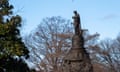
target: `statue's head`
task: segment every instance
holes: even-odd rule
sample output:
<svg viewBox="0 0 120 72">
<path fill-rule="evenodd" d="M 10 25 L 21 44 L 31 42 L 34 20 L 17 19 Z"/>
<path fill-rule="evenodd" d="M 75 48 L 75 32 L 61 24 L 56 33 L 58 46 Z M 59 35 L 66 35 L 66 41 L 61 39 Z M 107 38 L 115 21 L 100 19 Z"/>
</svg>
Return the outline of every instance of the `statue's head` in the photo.
<svg viewBox="0 0 120 72">
<path fill-rule="evenodd" d="M 74 14 L 78 14 L 77 13 L 76 9 L 75 11 L 73 11 Z"/>
</svg>

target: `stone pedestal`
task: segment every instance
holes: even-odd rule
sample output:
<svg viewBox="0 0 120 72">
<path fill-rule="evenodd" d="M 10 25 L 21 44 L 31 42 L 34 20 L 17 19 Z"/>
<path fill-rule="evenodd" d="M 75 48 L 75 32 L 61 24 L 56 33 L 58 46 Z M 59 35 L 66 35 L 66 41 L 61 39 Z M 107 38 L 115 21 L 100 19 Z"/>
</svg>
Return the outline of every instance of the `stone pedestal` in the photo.
<svg viewBox="0 0 120 72">
<path fill-rule="evenodd" d="M 72 39 L 72 48 L 71 49 L 64 59 L 63 66 L 63 72 L 93 72 L 92 67 L 92 65 L 90 61 L 91 61 L 89 57 L 89 55 L 86 51 L 84 47 L 84 41 L 82 37 L 78 35 L 74 35 Z"/>
</svg>

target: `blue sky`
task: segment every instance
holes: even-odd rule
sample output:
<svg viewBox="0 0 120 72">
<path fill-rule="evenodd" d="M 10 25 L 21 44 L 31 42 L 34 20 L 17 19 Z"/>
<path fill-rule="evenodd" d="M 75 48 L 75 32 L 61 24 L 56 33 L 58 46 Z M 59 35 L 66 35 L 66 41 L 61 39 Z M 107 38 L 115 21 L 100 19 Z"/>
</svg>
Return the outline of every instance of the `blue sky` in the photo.
<svg viewBox="0 0 120 72">
<path fill-rule="evenodd" d="M 24 25 L 22 31 L 24 35 L 30 32 L 37 27 L 38 24 L 40 24 L 41 20 L 46 17 L 57 16 L 61 16 L 67 19 L 68 19 L 72 20 L 73 12 L 73 10 L 77 10 L 80 14 L 81 18 L 82 28 L 84 28 L 88 29 L 91 34 L 96 33 L 96 32 L 100 33 L 100 38 L 104 39 L 105 38 L 115 38 L 118 34 L 120 31 L 120 27 L 119 29 L 120 23 L 120 0 L 11 0 L 11 2 L 15 7 L 14 11 L 16 12 L 14 13 L 20 14 L 23 18 Z"/>
</svg>

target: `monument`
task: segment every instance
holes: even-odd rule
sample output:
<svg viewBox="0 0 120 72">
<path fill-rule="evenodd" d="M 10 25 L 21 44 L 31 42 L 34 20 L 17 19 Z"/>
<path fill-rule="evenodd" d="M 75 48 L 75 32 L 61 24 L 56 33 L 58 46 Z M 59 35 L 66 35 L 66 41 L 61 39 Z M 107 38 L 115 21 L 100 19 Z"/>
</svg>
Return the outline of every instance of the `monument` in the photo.
<svg viewBox="0 0 120 72">
<path fill-rule="evenodd" d="M 73 23 L 74 29 L 74 33 L 75 33 L 72 38 L 72 47 L 69 52 L 65 57 L 63 63 L 63 72 L 93 72 L 93 70 L 91 62 L 89 55 L 86 51 L 84 47 L 84 43 L 83 32 L 84 31 L 81 27 L 80 16 L 77 12 L 78 11 L 74 11 L 74 16 L 72 17 L 74 22 Z"/>
</svg>

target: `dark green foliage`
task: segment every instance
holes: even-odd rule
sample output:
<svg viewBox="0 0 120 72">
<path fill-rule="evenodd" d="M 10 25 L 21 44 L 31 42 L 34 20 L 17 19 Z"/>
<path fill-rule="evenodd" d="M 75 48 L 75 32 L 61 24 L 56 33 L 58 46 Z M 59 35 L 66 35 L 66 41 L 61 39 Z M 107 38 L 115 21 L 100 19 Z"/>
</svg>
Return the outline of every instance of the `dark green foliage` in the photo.
<svg viewBox="0 0 120 72">
<path fill-rule="evenodd" d="M 19 15 L 13 16 L 13 11 L 12 13 L 13 6 L 9 4 L 9 0 L 0 0 L 0 72 L 29 72 L 29 69 L 26 64 L 21 58 L 21 56 L 26 56 L 24 57 L 28 58 L 28 54 L 29 52 L 22 41 L 20 36 L 19 27 L 21 26 L 21 22 L 22 20 L 20 16 Z M 18 57 L 18 59 L 15 59 L 15 57 Z"/>
<path fill-rule="evenodd" d="M 4 57 L 5 56 L 17 56 L 15 55 L 20 56 L 27 55 L 28 53 L 28 51 L 21 39 L 19 29 L 18 31 L 18 26 L 19 28 L 21 24 L 21 20 L 22 20 L 20 16 L 19 15 L 13 16 L 12 17 L 12 13 L 11 9 L 14 7 L 11 5 L 9 5 L 8 0 L 0 0 L 0 58 Z"/>
</svg>

